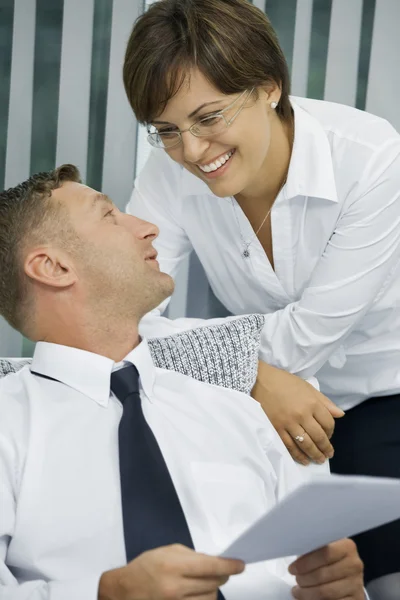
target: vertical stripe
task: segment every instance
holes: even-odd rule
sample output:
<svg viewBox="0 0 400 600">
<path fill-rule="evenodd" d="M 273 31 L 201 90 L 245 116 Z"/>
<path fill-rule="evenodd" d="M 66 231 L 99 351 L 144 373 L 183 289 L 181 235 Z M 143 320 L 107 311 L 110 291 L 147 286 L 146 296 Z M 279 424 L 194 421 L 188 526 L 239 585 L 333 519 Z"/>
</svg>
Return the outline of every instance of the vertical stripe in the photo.
<svg viewBox="0 0 400 600">
<path fill-rule="evenodd" d="M 89 112 L 90 80 L 91 65 L 92 35 L 94 0 L 64 0 L 61 60 L 58 117 L 56 160 L 56 166 L 65 163 L 74 163 L 80 170 L 84 180 L 86 176 Z"/>
<path fill-rule="evenodd" d="M 12 66 L 10 86 L 10 95 L 5 176 L 5 188 L 12 187 L 28 178 L 30 170 L 30 156 L 32 121 L 33 69 L 33 64 L 35 33 L 35 18 L 36 4 L 34 0 L 27 5 L 25 0 L 15 0 L 12 52 Z"/>
<path fill-rule="evenodd" d="M 188 287 L 190 263 L 190 255 L 183 262 L 175 279 L 175 289 L 165 314 L 167 316 L 171 319 L 178 318 L 187 315 L 188 297 Z"/>
<path fill-rule="evenodd" d="M 326 72 L 324 99 L 353 106 L 356 102 L 357 81 L 363 2 L 363 0 L 353 0 L 349 2 L 345 0 L 333 0 L 330 26 Z"/>
<path fill-rule="evenodd" d="M 266 0 L 266 12 L 277 35 L 282 49 L 289 67 L 289 73 L 292 69 L 294 42 L 294 36 L 296 17 L 297 0 L 286 0 L 283 4 L 281 0 Z"/>
<path fill-rule="evenodd" d="M 0 316 L 0 357 L 20 357 L 22 349 L 22 336 L 18 332 L 11 328 L 2 316 Z"/>
<path fill-rule="evenodd" d="M 313 7 L 310 46 L 310 50 L 309 73 L 307 91 L 307 96 L 311 98 L 323 99 L 324 93 L 324 85 L 326 72 L 327 56 L 332 0 L 314 0 Z"/>
<path fill-rule="evenodd" d="M 357 84 L 356 107 L 365 111 L 367 89 L 371 51 L 372 36 L 375 10 L 375 0 L 364 0 L 361 32 L 360 51 Z"/>
<path fill-rule="evenodd" d="M 210 317 L 209 310 L 209 299 L 211 291 L 208 281 L 202 266 L 196 254 L 193 252 L 190 257 L 190 261 L 188 281 L 186 316 L 206 319 Z"/>
<path fill-rule="evenodd" d="M 59 92 L 60 65 L 63 11 L 63 0 L 54 0 L 50 3 L 46 0 L 37 0 L 35 42 L 32 124 L 32 137 L 30 169 L 31 173 L 50 170 L 55 167 L 55 161 L 57 137 L 57 123 Z"/>
<path fill-rule="evenodd" d="M 35 0 L 28 4 L 23 0 L 15 0 L 14 11 L 14 21 L 12 31 L 12 41 L 6 37 L 4 41 L 8 41 L 10 50 L 12 49 L 11 74 L 10 83 L 6 162 L 5 167 L 5 188 L 13 187 L 29 177 L 32 115 L 33 62 L 34 48 L 35 16 L 36 5 Z M 0 355 L 20 357 L 22 348 L 22 336 L 8 325 L 5 320 L 0 319 Z"/>
<path fill-rule="evenodd" d="M 372 43 L 366 106 L 366 110 L 388 119 L 396 129 L 400 130 L 400 115 L 398 99 L 400 98 L 400 78 L 399 74 L 400 40 L 399 30 L 400 18 L 400 0 L 376 0 L 376 4 Z"/>
<path fill-rule="evenodd" d="M 151 151 L 151 145 L 147 141 L 147 128 L 140 124 L 138 124 L 137 133 L 137 148 L 135 166 L 135 177 L 137 177 L 140 172 L 145 164 Z M 146 0 L 145 3 L 144 10 L 147 10 L 156 0 Z"/>
<path fill-rule="evenodd" d="M 229 314 L 227 310 L 219 301 L 215 296 L 209 285 L 205 272 L 196 254 L 193 252 L 190 257 L 189 275 L 188 279 L 187 308 L 184 316 L 201 318 L 205 319 L 225 316 Z"/>
<path fill-rule="evenodd" d="M 136 162 L 135 177 L 139 174 L 146 162 L 152 150 L 152 146 L 148 143 L 147 138 L 147 127 L 140 124 L 138 127 L 137 142 L 137 151 Z"/>
<path fill-rule="evenodd" d="M 14 10 L 14 0 L 2 0 L 0 7 L 0 108 L 0 190 L 4 189 L 6 155 L 7 133 L 7 128 L 9 108 L 12 47 Z"/>
<path fill-rule="evenodd" d="M 313 0 L 297 0 L 297 4 L 295 26 L 292 64 L 291 75 L 291 86 L 293 94 L 299 96 L 306 96 L 309 68 L 309 60 L 311 32 L 312 16 Z"/>
<path fill-rule="evenodd" d="M 90 99 L 88 145 L 88 155 L 86 181 L 87 185 L 100 190 L 102 185 L 103 158 L 104 150 L 105 130 L 107 103 L 108 75 L 108 69 L 110 53 L 112 10 L 112 2 L 108 0 L 96 0 L 94 8 L 92 54 Z"/>
<path fill-rule="evenodd" d="M 256 6 L 258 8 L 264 12 L 265 10 L 265 6 L 266 0 L 252 0 L 252 4 Z"/>
<path fill-rule="evenodd" d="M 107 105 L 106 129 L 104 151 L 102 190 L 110 196 L 119 208 L 125 207 L 132 191 L 134 176 L 136 153 L 137 123 L 126 97 L 122 79 L 122 68 L 126 46 L 135 19 L 139 16 L 143 9 L 143 2 L 139 0 L 113 0 L 112 27 Z"/>
</svg>

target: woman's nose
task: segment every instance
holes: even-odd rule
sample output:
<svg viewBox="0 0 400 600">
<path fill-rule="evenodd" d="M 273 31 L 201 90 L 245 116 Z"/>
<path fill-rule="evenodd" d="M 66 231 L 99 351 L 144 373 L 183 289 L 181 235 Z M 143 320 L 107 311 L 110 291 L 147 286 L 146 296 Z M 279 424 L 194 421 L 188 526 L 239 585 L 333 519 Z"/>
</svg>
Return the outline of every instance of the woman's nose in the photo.
<svg viewBox="0 0 400 600">
<path fill-rule="evenodd" d="M 201 162 L 204 157 L 205 153 L 209 146 L 209 141 L 204 137 L 199 137 L 195 136 L 189 131 L 182 133 L 183 156 L 185 161 L 195 164 Z"/>
</svg>

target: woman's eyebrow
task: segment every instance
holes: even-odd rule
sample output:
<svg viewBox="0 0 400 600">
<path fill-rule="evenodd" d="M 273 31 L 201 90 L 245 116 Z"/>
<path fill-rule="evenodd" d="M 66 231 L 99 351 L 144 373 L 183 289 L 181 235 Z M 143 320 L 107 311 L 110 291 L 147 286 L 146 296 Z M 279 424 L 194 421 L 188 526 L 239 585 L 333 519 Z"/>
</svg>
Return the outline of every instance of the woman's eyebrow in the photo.
<svg viewBox="0 0 400 600">
<path fill-rule="evenodd" d="M 204 108 L 211 105 L 220 103 L 223 101 L 221 100 L 215 100 L 217 101 L 207 102 L 209 103 L 204 103 L 201 105 L 188 115 L 188 118 L 193 118 L 200 111 Z M 164 121 L 153 120 L 152 123 L 157 124 L 163 124 L 167 125 L 172 123 Z"/>
</svg>

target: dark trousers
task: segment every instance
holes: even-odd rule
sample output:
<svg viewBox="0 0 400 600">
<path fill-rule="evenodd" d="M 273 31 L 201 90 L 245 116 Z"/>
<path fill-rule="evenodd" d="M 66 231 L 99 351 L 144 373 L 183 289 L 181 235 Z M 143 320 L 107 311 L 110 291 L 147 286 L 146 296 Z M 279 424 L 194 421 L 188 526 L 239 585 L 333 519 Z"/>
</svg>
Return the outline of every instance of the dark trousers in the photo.
<svg viewBox="0 0 400 600">
<path fill-rule="evenodd" d="M 331 469 L 333 473 L 390 477 L 400 478 L 400 394 L 391 396 L 370 399 L 347 411 L 345 416 L 337 421 L 332 441 L 335 451 L 334 457 L 331 461 Z M 391 573 L 400 572 L 400 519 L 354 537 L 361 557 L 364 562 L 366 583 L 378 577 Z M 357 505 L 353 509 L 357 512 Z"/>
</svg>

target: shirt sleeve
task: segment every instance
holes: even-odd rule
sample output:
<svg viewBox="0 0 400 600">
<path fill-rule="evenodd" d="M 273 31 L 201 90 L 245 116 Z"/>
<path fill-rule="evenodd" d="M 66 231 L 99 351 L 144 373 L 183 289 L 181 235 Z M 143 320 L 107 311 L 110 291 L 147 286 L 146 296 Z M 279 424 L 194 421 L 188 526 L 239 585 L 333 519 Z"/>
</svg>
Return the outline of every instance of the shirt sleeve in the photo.
<svg viewBox="0 0 400 600">
<path fill-rule="evenodd" d="M 99 577 L 88 578 L 83 580 L 60 582 L 48 582 L 37 580 L 24 583 L 20 585 L 16 582 L 7 584 L 3 582 L 3 576 L 8 577 L 7 572 L 2 573 L 2 565 L 0 562 L 0 596 L 2 600 L 72 600 L 98 600 L 98 595 Z"/>
<path fill-rule="evenodd" d="M 400 260 L 400 145 L 398 140 L 390 140 L 384 147 L 376 151 L 366 166 L 363 177 L 348 198 L 329 242 L 312 275 L 307 287 L 299 300 L 274 313 L 267 315 L 262 334 L 262 346 L 260 357 L 268 363 L 306 378 L 314 375 L 341 345 L 374 303 L 380 299 L 393 279 Z"/>
<path fill-rule="evenodd" d="M 23 440 L 26 438 L 17 400 L 13 398 L 6 408 L 1 383 L 0 385 L 0 398 L 5 411 L 7 409 L 6 417 L 1 419 L 0 428 L 0 596 L 1 600 L 72 600 L 97 600 L 100 575 L 88 577 L 81 580 L 61 582 L 38 580 L 34 580 L 20 584 L 7 563 L 7 555 L 9 546 L 14 534 L 16 519 L 17 492 L 24 450 Z"/>
</svg>

